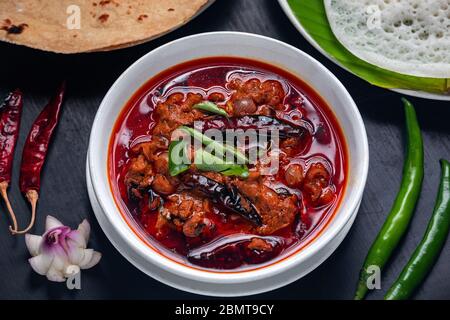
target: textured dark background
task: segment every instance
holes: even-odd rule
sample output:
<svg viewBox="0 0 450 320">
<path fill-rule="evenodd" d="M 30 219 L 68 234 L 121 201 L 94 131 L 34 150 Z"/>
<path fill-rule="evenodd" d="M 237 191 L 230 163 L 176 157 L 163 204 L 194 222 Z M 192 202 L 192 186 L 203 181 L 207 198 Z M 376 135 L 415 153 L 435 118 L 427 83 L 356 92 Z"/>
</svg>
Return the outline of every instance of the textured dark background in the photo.
<svg viewBox="0 0 450 320">
<path fill-rule="evenodd" d="M 135 47 L 112 52 L 63 56 L 0 43 L 0 95 L 4 96 L 11 88 L 20 87 L 25 93 L 25 102 L 21 133 L 16 152 L 14 173 L 10 196 L 23 226 L 29 219 L 29 210 L 18 190 L 18 169 L 24 139 L 33 121 L 54 91 L 59 79 L 67 79 L 69 89 L 61 120 L 43 172 L 42 193 L 35 233 L 43 233 L 45 215 L 52 214 L 74 228 L 85 216 L 91 221 L 93 228 L 90 246 L 102 252 L 104 257 L 98 266 L 82 274 L 82 291 L 68 291 L 63 284 L 52 283 L 32 272 L 27 262 L 28 254 L 22 237 L 12 237 L 7 230 L 9 224 L 4 207 L 0 207 L 0 299 L 101 299 L 106 298 L 189 299 L 201 297 L 173 289 L 154 280 L 137 270 L 114 249 L 100 228 L 91 209 L 85 185 L 85 160 L 90 130 L 97 108 L 106 92 L 119 75 L 134 61 L 151 50 L 169 41 L 185 36 L 202 32 L 227 30 L 252 32 L 279 39 L 295 46 L 315 57 L 331 70 L 345 85 L 357 103 L 366 124 L 370 148 L 370 171 L 361 210 L 349 234 L 335 253 L 316 270 L 304 278 L 284 288 L 254 297 L 276 299 L 352 299 L 359 269 L 372 241 L 380 228 L 391 206 L 400 183 L 404 150 L 404 123 L 400 95 L 369 85 L 330 62 L 308 44 L 290 23 L 275 0 L 219 0 L 200 16 L 182 28 L 157 40 Z M 440 173 L 438 160 L 443 157 L 450 159 L 450 103 L 413 99 L 423 131 L 425 147 L 425 177 L 421 198 L 409 232 L 383 274 L 382 282 L 383 290 L 371 293 L 369 297 L 379 299 L 399 273 L 423 235 L 434 204 Z M 435 267 L 415 296 L 418 299 L 450 299 L 450 240 L 446 245 Z"/>
</svg>

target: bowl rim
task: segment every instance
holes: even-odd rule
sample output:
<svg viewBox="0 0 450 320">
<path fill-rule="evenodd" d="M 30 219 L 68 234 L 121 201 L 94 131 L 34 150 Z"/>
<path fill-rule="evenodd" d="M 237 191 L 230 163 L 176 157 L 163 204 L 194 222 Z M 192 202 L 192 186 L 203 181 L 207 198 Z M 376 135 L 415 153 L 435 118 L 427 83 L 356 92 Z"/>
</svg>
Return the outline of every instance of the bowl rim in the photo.
<svg viewBox="0 0 450 320">
<path fill-rule="evenodd" d="M 111 191 L 108 187 L 108 196 L 104 197 L 99 194 L 100 185 L 103 179 L 93 179 L 93 189 L 98 199 L 99 204 L 105 215 L 117 233 L 127 244 L 134 251 L 148 261 L 177 275 L 188 278 L 193 277 L 199 281 L 224 284 L 229 283 L 248 282 L 276 275 L 299 264 L 309 258 L 325 246 L 337 236 L 357 208 L 362 197 L 368 174 L 369 160 L 369 153 L 367 135 L 361 115 L 355 103 L 349 93 L 340 81 L 328 69 L 315 59 L 299 49 L 276 39 L 250 33 L 228 31 L 210 32 L 197 34 L 178 39 L 163 45 L 147 53 L 136 61 L 122 73 L 107 92 L 100 105 L 94 119 L 89 142 L 89 167 L 91 174 L 100 173 L 109 181 L 107 169 L 103 173 L 102 164 L 97 165 L 92 150 L 99 150 L 102 145 L 97 136 L 103 133 L 98 129 L 103 122 L 109 120 L 103 116 L 108 107 L 110 98 L 129 74 L 136 73 L 141 65 L 152 56 L 182 42 L 220 36 L 242 38 L 251 37 L 283 47 L 294 52 L 323 72 L 325 76 L 332 80 L 334 88 L 341 95 L 354 118 L 353 128 L 361 135 L 357 142 L 360 148 L 361 163 L 359 177 L 352 185 L 352 192 L 349 196 L 344 209 L 341 203 L 331 221 L 338 220 L 339 224 L 333 228 L 327 227 L 310 243 L 301 250 L 292 254 L 277 262 L 264 268 L 232 273 L 211 272 L 207 270 L 194 269 L 186 265 L 177 263 L 164 256 L 147 246 L 143 247 L 144 243 L 131 230 L 119 212 L 110 213 L 111 205 L 118 210 Z M 119 216 L 122 221 L 121 225 L 116 224 L 114 215 Z M 349 190 L 349 180 L 346 184 L 346 194 Z M 312 87 L 319 95 L 321 94 L 313 85 Z M 111 132 L 108 132 L 108 144 L 110 138 Z M 341 126 L 345 137 L 346 130 Z M 332 107 L 332 111 L 336 113 Z"/>
</svg>

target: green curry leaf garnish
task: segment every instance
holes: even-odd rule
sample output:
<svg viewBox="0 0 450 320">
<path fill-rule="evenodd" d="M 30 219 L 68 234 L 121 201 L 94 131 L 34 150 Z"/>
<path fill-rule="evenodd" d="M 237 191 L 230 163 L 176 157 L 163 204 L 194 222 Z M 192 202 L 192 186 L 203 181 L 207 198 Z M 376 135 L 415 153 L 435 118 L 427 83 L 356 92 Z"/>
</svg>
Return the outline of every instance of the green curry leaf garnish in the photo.
<svg viewBox="0 0 450 320">
<path fill-rule="evenodd" d="M 227 117 L 229 116 L 227 112 L 223 109 L 219 107 L 214 103 L 209 101 L 205 101 L 194 105 L 193 108 L 219 115 Z"/>
</svg>

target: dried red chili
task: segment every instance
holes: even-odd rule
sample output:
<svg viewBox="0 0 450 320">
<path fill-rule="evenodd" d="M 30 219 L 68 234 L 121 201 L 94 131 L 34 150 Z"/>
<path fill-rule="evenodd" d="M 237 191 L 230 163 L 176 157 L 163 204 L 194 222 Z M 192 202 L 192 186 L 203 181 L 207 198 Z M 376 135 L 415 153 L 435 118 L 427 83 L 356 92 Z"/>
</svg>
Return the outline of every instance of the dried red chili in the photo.
<svg viewBox="0 0 450 320">
<path fill-rule="evenodd" d="M 54 131 L 58 123 L 61 108 L 65 92 L 65 82 L 63 82 L 59 88 L 57 94 L 46 106 L 34 122 L 26 140 L 22 156 L 22 160 L 20 172 L 20 189 L 31 204 L 32 212 L 31 220 L 28 226 L 23 230 L 19 231 L 10 229 L 13 234 L 21 234 L 25 233 L 33 227 L 35 219 L 37 202 L 39 197 L 40 187 L 40 181 L 41 171 L 45 161 L 49 145 Z"/>
<path fill-rule="evenodd" d="M 13 226 L 14 230 L 17 230 L 17 221 L 15 215 L 8 198 L 7 191 L 11 180 L 11 176 L 14 152 L 19 132 L 23 105 L 23 97 L 22 93 L 18 88 L 15 91 L 11 92 L 0 106 L 0 192 L 6 204 Z"/>
</svg>

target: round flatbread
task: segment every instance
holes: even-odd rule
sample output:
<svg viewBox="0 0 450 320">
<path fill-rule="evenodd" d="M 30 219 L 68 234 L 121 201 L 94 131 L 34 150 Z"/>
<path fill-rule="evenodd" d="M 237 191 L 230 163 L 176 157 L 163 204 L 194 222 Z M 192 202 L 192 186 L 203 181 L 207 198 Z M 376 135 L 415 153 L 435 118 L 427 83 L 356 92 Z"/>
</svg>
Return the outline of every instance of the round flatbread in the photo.
<svg viewBox="0 0 450 320">
<path fill-rule="evenodd" d="M 105 51 L 133 45 L 147 41 L 170 31 L 184 24 L 201 11 L 212 1 L 204 0 L 0 0 L 0 40 L 44 50 L 62 53 L 73 53 L 95 51 Z"/>
<path fill-rule="evenodd" d="M 324 0 L 326 10 L 329 22 L 334 34 L 342 45 L 357 57 L 381 68 L 404 74 L 422 77 L 439 78 L 450 78 L 450 0 Z"/>
</svg>

